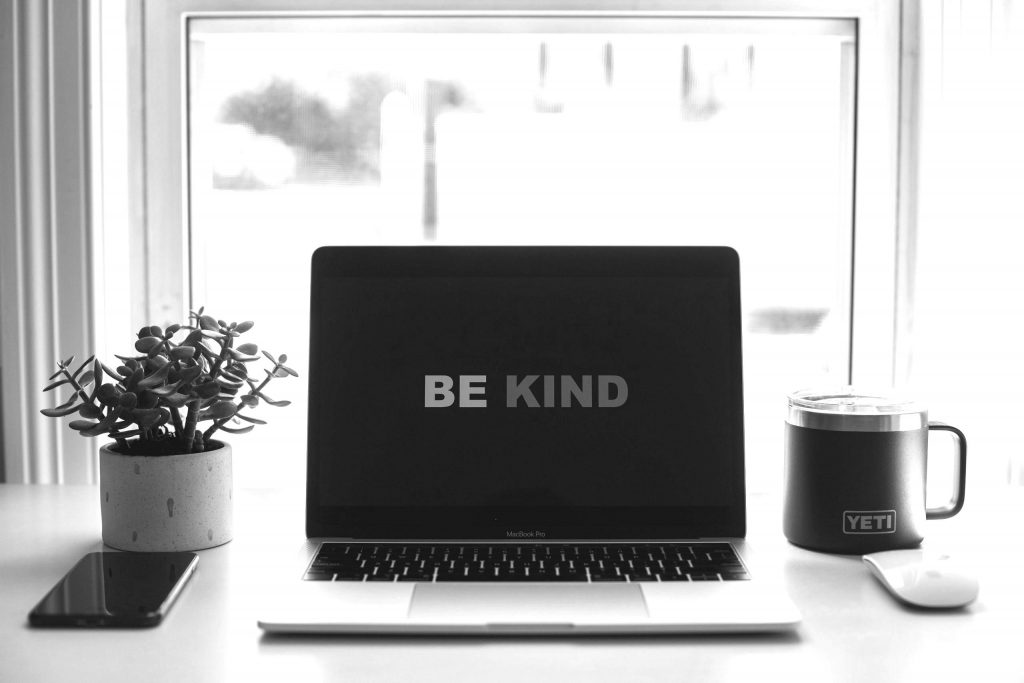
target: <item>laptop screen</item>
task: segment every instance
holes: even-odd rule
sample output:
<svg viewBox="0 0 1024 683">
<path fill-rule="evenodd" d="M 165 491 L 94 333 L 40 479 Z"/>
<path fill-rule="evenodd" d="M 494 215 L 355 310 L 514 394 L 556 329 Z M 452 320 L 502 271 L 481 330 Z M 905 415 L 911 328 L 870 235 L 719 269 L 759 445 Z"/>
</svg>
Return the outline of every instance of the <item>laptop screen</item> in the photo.
<svg viewBox="0 0 1024 683">
<path fill-rule="evenodd" d="M 708 248 L 327 248 L 314 257 L 310 408 L 310 535 L 519 538 L 626 536 L 683 531 L 678 527 L 708 525 L 742 513 L 742 408 L 740 371 L 738 273 L 734 251 Z M 710 531 L 686 535 L 740 535 Z"/>
</svg>

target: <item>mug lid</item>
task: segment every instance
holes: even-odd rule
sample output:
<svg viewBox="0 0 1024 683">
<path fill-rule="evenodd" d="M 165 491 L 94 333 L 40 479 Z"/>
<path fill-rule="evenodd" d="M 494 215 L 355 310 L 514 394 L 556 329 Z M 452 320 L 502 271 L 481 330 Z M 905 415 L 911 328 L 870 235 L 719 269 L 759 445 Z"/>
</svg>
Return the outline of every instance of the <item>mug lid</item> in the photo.
<svg viewBox="0 0 1024 683">
<path fill-rule="evenodd" d="M 850 386 L 830 389 L 806 389 L 789 394 L 789 424 L 836 431 L 901 431 L 921 428 L 926 422 L 926 411 L 923 406 L 904 395 L 892 390 L 863 391 Z"/>
<path fill-rule="evenodd" d="M 809 409 L 832 413 L 851 414 L 888 414 L 914 412 L 919 412 L 920 408 L 913 400 L 894 392 L 870 391 L 860 391 L 851 386 L 823 391 L 813 389 L 797 391 L 789 395 L 790 404 Z"/>
</svg>

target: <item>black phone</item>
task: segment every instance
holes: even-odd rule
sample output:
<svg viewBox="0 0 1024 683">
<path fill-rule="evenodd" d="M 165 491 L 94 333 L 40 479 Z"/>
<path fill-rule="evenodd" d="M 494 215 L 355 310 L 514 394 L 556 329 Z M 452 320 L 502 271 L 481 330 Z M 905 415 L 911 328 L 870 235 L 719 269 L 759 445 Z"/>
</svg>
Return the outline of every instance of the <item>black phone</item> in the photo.
<svg viewBox="0 0 1024 683">
<path fill-rule="evenodd" d="M 93 552 L 84 556 L 36 606 L 29 614 L 29 624 L 35 626 L 120 627 L 147 627 L 159 624 L 196 568 L 199 556 L 191 552 Z"/>
</svg>

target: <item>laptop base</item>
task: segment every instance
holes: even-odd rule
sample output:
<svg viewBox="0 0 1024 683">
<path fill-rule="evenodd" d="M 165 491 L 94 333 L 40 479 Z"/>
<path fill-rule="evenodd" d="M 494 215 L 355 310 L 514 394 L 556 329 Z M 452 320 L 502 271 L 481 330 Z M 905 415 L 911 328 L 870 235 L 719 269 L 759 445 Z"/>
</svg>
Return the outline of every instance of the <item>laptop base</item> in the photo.
<svg viewBox="0 0 1024 683">
<path fill-rule="evenodd" d="M 257 624 L 269 633 L 408 634 L 441 635 L 599 635 L 622 634 L 778 632 L 793 629 L 800 621 L 799 613 L 780 588 L 755 581 L 640 584 L 490 583 L 350 583 L 297 581 L 274 607 L 268 607 Z"/>
</svg>

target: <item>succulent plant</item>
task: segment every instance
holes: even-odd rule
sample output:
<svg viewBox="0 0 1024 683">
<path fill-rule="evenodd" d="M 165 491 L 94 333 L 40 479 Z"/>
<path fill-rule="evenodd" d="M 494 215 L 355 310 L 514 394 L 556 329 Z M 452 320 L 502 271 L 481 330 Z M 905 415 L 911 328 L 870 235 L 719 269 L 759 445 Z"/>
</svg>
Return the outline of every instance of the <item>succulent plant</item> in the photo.
<svg viewBox="0 0 1024 683">
<path fill-rule="evenodd" d="M 239 337 L 253 328 L 254 322 L 229 323 L 211 317 L 202 308 L 189 314 L 189 325 L 147 326 L 139 330 L 134 346 L 139 356 L 115 356 L 122 362 L 113 370 L 92 356 L 72 372 L 73 357 L 58 362 L 58 369 L 43 392 L 66 386 L 74 391 L 66 403 L 40 411 L 48 417 L 64 417 L 77 412 L 79 416 L 68 425 L 83 436 L 107 435 L 116 441 L 120 453 L 135 455 L 163 455 L 204 451 L 217 431 L 241 435 L 266 422 L 242 412 L 263 403 L 284 408 L 291 402 L 271 400 L 263 391 L 273 379 L 299 375 L 287 365 L 287 355 L 261 354 L 272 366 L 263 368 L 264 377 L 252 377 L 248 365 L 261 360 L 260 350 L 254 343 L 235 344 Z"/>
</svg>

